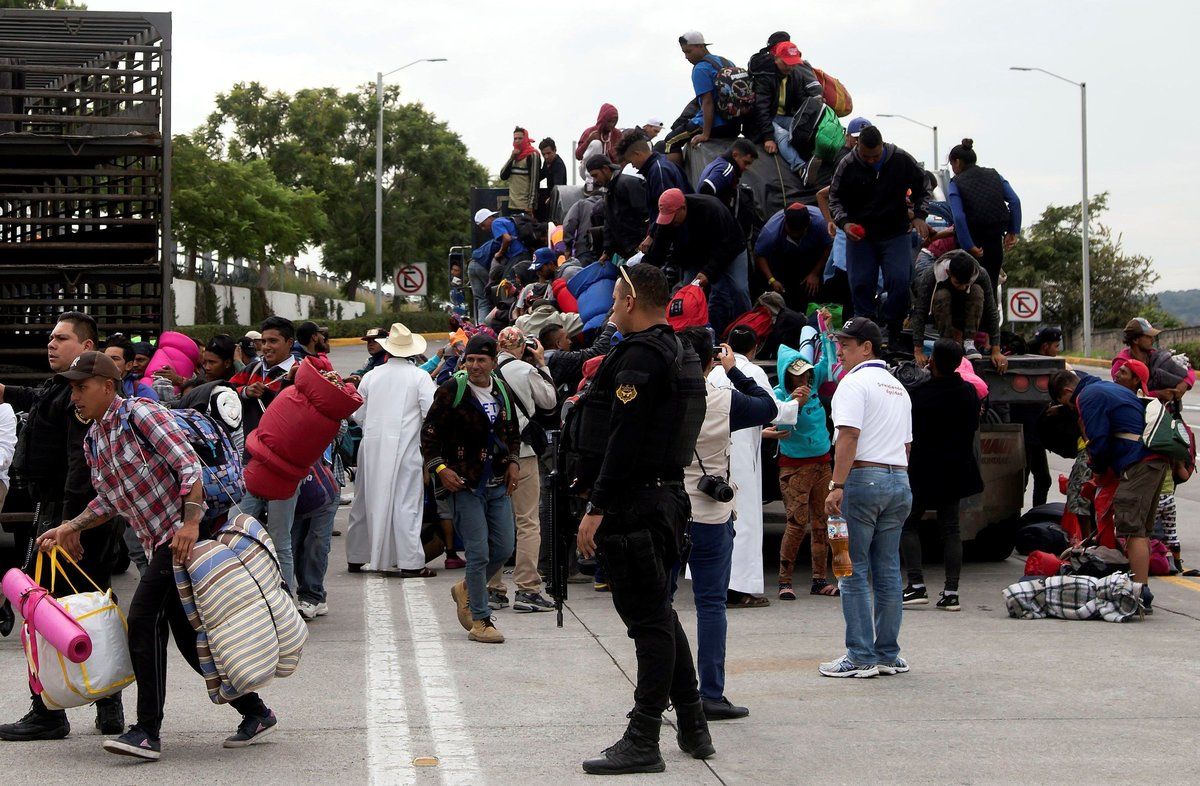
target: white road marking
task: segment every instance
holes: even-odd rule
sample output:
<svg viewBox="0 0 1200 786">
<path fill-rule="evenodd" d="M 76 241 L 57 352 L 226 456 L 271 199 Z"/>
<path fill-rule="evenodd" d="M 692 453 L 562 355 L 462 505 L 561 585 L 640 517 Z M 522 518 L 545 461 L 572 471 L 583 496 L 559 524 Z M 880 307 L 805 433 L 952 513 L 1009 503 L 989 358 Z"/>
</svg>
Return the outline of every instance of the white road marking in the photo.
<svg viewBox="0 0 1200 786">
<path fill-rule="evenodd" d="M 401 656 L 389 593 L 389 583 L 382 576 L 372 575 L 363 580 L 363 594 L 366 622 L 367 722 L 369 783 L 379 786 L 403 786 L 416 783 L 416 774 L 411 762 L 410 727 L 405 698 Z"/>
<path fill-rule="evenodd" d="M 460 703 L 441 640 L 441 630 L 423 581 L 413 580 L 404 583 L 402 588 L 410 635 L 414 644 L 417 678 L 422 694 L 443 782 L 449 784 L 478 784 L 484 781 L 471 737 L 460 711 Z"/>
</svg>

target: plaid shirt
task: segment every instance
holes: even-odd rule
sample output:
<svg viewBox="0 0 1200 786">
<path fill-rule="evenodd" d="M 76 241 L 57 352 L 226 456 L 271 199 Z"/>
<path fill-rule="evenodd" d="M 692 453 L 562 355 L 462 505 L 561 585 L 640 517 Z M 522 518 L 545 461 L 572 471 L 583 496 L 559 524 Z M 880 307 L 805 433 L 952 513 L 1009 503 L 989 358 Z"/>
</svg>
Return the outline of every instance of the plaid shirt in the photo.
<svg viewBox="0 0 1200 786">
<path fill-rule="evenodd" d="M 171 539 L 183 521 L 183 499 L 197 482 L 202 482 L 201 465 L 195 451 L 168 409 L 146 399 L 124 399 L 116 398 L 102 417 L 90 426 L 84 450 L 97 496 L 87 506 L 97 516 L 121 515 L 128 521 L 148 554 Z M 141 436 L 134 434 L 134 423 Z"/>
</svg>

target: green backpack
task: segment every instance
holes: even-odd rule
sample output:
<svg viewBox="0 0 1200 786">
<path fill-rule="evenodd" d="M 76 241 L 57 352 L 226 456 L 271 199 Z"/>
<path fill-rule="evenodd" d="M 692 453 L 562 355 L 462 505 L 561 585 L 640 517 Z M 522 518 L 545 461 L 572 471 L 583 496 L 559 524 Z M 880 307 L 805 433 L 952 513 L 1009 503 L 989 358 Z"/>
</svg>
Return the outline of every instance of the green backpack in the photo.
<svg viewBox="0 0 1200 786">
<path fill-rule="evenodd" d="M 827 162 L 835 159 L 838 153 L 845 143 L 845 131 L 833 109 L 826 106 L 817 125 L 814 141 L 814 156 Z"/>
<path fill-rule="evenodd" d="M 455 380 L 457 385 L 456 393 L 452 406 L 457 407 L 461 402 L 464 397 L 467 388 L 468 380 L 467 371 L 457 371 L 452 375 Z M 504 405 L 504 409 L 506 416 L 509 420 L 514 420 L 512 406 L 506 385 L 494 374 L 490 376 L 499 389 Z"/>
<path fill-rule="evenodd" d="M 1190 432 L 1183 420 L 1169 410 L 1157 399 L 1150 399 L 1147 403 L 1144 429 L 1142 435 L 1143 442 L 1149 451 L 1163 456 L 1173 462 L 1186 462 L 1194 459 Z"/>
</svg>

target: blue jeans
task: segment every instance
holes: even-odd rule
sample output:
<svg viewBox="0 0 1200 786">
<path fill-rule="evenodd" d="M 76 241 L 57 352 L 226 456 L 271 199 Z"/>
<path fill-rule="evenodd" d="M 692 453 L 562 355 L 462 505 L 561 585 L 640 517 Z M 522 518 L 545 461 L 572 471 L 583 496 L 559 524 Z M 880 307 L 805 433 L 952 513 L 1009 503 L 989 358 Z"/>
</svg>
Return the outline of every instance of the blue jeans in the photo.
<svg viewBox="0 0 1200 786">
<path fill-rule="evenodd" d="M 693 592 L 697 616 L 697 667 L 699 675 L 699 688 L 702 698 L 715 701 L 724 698 L 725 666 L 727 630 L 726 603 L 730 577 L 735 528 L 732 519 L 720 524 L 692 523 L 690 527 L 691 539 L 691 552 L 688 561 L 691 571 Z"/>
<path fill-rule="evenodd" d="M 468 283 L 473 295 L 474 312 L 473 317 L 477 324 L 481 325 L 493 306 L 488 290 L 489 270 L 477 262 L 473 260 L 468 264 Z"/>
<path fill-rule="evenodd" d="M 849 548 L 854 574 L 839 580 L 842 608 L 845 620 L 847 655 L 858 666 L 894 663 L 900 652 L 898 637 L 902 614 L 902 586 L 899 546 L 904 522 L 911 510 L 912 496 L 906 471 L 867 467 L 852 469 L 846 482 L 842 510 L 848 524 Z"/>
<path fill-rule="evenodd" d="M 773 126 L 774 140 L 778 148 L 779 154 L 784 160 L 788 168 L 796 173 L 805 166 L 806 162 L 795 149 L 791 142 L 792 132 L 791 128 L 792 120 L 791 116 L 776 115 L 773 120 Z"/>
<path fill-rule="evenodd" d="M 465 575 L 472 618 L 477 620 L 488 619 L 490 615 L 487 584 L 490 577 L 502 569 L 504 564 L 513 553 L 515 544 L 515 521 L 511 500 L 503 484 L 476 490 L 465 490 L 454 493 L 451 497 L 455 531 L 462 539 L 466 564 Z"/>
<path fill-rule="evenodd" d="M 279 563 L 282 582 L 290 589 L 294 587 L 292 539 L 292 526 L 299 489 L 297 486 L 297 491 L 289 499 L 268 501 L 247 493 L 239 504 L 240 511 L 262 522 L 264 511 L 267 517 L 265 524 L 268 533 L 273 543 Z"/>
<path fill-rule="evenodd" d="M 340 503 L 340 495 L 327 505 L 295 519 L 292 530 L 292 545 L 295 561 L 296 597 L 313 603 L 325 603 L 326 593 L 323 583 L 326 572 L 331 544 L 331 537 L 335 519 Z"/>
<path fill-rule="evenodd" d="M 735 257 L 726 273 L 710 284 L 708 296 L 709 321 L 718 336 L 722 334 L 729 323 L 751 309 L 752 305 L 749 292 L 749 265 L 747 252 L 744 251 Z"/>
<path fill-rule="evenodd" d="M 913 259 L 909 234 L 905 233 L 892 238 L 880 240 L 848 240 L 846 244 L 846 257 L 847 271 L 852 291 L 854 315 L 867 317 L 879 323 L 879 312 L 876 302 L 877 284 L 882 271 L 883 289 L 887 296 L 882 315 L 884 323 L 901 322 L 908 313 L 910 300 L 909 291 L 912 277 Z"/>
</svg>

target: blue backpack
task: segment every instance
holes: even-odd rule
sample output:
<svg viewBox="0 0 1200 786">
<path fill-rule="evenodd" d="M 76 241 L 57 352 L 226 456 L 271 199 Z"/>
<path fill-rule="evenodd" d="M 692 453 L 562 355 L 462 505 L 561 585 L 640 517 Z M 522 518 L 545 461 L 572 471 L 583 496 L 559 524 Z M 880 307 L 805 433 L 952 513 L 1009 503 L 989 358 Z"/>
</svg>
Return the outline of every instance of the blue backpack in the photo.
<svg viewBox="0 0 1200 786">
<path fill-rule="evenodd" d="M 246 493 L 240 455 L 233 445 L 226 431 L 205 414 L 193 409 L 168 409 L 177 425 L 181 428 L 198 457 L 202 467 L 202 478 L 204 498 L 207 508 L 204 521 L 212 521 L 240 502 Z M 149 438 L 136 426 L 131 418 L 126 417 L 125 422 L 144 446 L 153 451 Z M 87 441 L 89 450 L 94 458 L 98 455 L 90 437 Z"/>
</svg>

